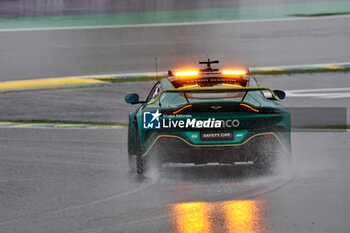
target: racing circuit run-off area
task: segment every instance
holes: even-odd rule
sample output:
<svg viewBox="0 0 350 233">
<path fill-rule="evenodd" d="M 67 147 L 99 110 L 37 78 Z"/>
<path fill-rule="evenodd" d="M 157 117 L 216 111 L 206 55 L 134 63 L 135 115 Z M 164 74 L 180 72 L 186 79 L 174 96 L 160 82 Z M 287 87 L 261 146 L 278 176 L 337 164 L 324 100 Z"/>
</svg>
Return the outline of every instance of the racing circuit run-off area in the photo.
<svg viewBox="0 0 350 233">
<path fill-rule="evenodd" d="M 250 0 L 221 0 L 117 1 L 64 0 L 46 1 L 32 0 L 20 1 L 0 0 L 0 233 L 43 233 L 196 232 L 288 233 L 301 232 L 321 233 L 349 232 L 350 200 L 350 141 L 348 112 L 350 92 L 350 48 L 350 1 L 292 0 L 284 1 Z"/>
</svg>

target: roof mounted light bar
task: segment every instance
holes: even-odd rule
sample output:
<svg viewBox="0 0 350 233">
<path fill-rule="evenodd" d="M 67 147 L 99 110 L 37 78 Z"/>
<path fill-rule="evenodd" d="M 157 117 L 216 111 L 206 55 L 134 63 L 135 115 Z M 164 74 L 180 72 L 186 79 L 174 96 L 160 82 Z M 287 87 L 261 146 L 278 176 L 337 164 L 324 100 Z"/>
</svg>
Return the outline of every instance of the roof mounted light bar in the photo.
<svg viewBox="0 0 350 233">
<path fill-rule="evenodd" d="M 169 76 L 180 77 L 178 78 L 187 77 L 194 77 L 198 76 L 203 73 L 204 74 L 221 74 L 225 76 L 230 76 L 241 77 L 246 75 L 250 72 L 248 71 L 250 70 L 242 68 L 234 69 L 225 69 L 220 72 L 219 73 L 219 69 L 213 69 L 210 64 L 217 64 L 219 63 L 218 59 L 213 61 L 209 59 L 206 61 L 199 61 L 199 64 L 206 64 L 207 67 L 203 69 L 197 70 L 183 70 L 173 73 L 173 72 L 169 70 L 168 73 Z"/>
<path fill-rule="evenodd" d="M 223 69 L 221 73 L 224 75 L 237 76 L 242 76 L 247 75 L 248 71 L 247 70 L 239 69 L 229 69 L 231 70 L 225 69 L 224 71 Z"/>
<path fill-rule="evenodd" d="M 182 71 L 176 72 L 174 76 L 179 77 L 194 77 L 199 75 L 199 71 L 197 70 L 186 70 Z"/>
</svg>

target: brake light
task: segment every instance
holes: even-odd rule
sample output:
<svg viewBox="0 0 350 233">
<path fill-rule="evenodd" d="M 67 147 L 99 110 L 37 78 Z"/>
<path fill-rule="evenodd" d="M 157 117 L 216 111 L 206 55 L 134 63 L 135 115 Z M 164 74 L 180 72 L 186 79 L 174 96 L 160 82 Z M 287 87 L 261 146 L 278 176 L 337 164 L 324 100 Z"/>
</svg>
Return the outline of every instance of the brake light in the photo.
<svg viewBox="0 0 350 233">
<path fill-rule="evenodd" d="M 185 109 L 193 106 L 191 105 L 186 105 L 177 110 L 172 112 L 173 115 L 175 115 L 179 113 Z"/>
<path fill-rule="evenodd" d="M 251 110 L 258 113 L 259 111 L 259 110 L 249 105 L 242 103 L 240 105 L 250 109 Z"/>
</svg>

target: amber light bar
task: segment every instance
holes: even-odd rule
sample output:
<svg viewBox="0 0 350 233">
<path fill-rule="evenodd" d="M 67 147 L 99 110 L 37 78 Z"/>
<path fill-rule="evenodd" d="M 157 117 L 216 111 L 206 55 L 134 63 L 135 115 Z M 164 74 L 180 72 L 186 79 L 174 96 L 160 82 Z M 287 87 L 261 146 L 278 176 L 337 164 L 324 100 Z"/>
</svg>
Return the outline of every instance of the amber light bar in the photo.
<svg viewBox="0 0 350 233">
<path fill-rule="evenodd" d="M 247 104 L 241 103 L 240 105 L 250 109 L 251 110 L 258 113 L 259 111 L 259 110 Z"/>
<path fill-rule="evenodd" d="M 175 76 L 178 77 L 192 77 L 197 76 L 199 75 L 199 71 L 197 70 L 187 70 L 183 71 L 180 71 L 175 73 Z"/>
<path fill-rule="evenodd" d="M 247 71 L 246 70 L 238 69 L 234 69 L 230 70 L 222 70 L 221 74 L 222 73 L 224 75 L 228 75 L 239 76 L 243 76 L 247 74 Z"/>
<path fill-rule="evenodd" d="M 172 112 L 174 115 L 178 114 L 179 113 L 185 109 L 191 107 L 192 107 L 191 103 L 190 105 L 186 105 L 177 110 Z"/>
</svg>

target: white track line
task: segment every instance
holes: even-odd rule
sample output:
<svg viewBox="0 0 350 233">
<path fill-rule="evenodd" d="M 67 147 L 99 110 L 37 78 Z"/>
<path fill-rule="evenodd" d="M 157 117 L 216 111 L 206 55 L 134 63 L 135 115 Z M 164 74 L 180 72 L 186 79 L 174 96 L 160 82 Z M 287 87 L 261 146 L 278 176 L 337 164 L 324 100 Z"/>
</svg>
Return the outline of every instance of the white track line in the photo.
<svg viewBox="0 0 350 233">
<path fill-rule="evenodd" d="M 349 18 L 350 15 L 339 15 L 335 16 L 331 16 L 311 17 L 298 17 L 267 19 L 242 20 L 233 20 L 213 21 L 195 22 L 173 23 L 162 23 L 146 24 L 142 24 L 120 25 L 98 26 L 92 26 L 70 27 L 34 28 L 5 29 L 0 29 L 0 32 L 18 32 L 39 31 L 46 31 L 69 30 L 76 30 L 99 29 L 108 29 L 131 28 L 136 28 L 159 27 L 183 26 L 203 25 L 222 24 L 230 24 L 253 23 L 265 23 L 274 22 L 297 21 L 304 21 L 336 19 L 341 18 Z"/>
</svg>

